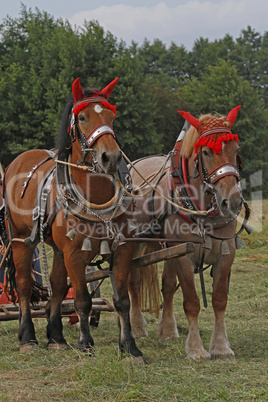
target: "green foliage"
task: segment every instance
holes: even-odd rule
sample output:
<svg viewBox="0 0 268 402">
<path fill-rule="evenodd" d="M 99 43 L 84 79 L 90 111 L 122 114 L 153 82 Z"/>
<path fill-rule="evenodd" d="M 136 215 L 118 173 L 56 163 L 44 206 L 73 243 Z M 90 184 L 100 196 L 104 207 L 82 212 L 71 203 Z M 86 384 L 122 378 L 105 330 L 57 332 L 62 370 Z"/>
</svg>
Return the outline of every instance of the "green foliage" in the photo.
<svg viewBox="0 0 268 402">
<path fill-rule="evenodd" d="M 190 111 L 194 114 L 214 112 L 225 114 L 234 106 L 243 104 L 234 129 L 239 133 L 244 164 L 243 178 L 247 178 L 257 170 L 264 170 L 264 190 L 268 182 L 266 171 L 268 108 L 268 31 L 261 35 L 249 26 L 236 40 L 229 35 L 213 42 L 201 37 L 196 40 L 191 51 L 172 43 L 168 46 L 158 39 L 151 42 L 145 40 L 141 46 L 134 42 L 129 46 L 104 30 L 97 21 L 86 21 L 83 28 L 73 29 L 67 20 L 55 19 L 45 12 L 33 11 L 22 4 L 19 19 L 6 18 L 0 28 L 0 131 L 1 141 L 0 160 L 5 167 L 17 154 L 32 148 L 51 148 L 55 144 L 61 112 L 73 81 L 79 77 L 83 86 L 102 88 L 117 76 L 121 78 L 111 98 L 111 102 L 117 105 L 118 114 L 114 126 L 123 150 L 132 159 L 155 153 L 167 153 L 171 150 L 183 124 L 183 120 L 177 113 L 177 109 Z"/>
</svg>

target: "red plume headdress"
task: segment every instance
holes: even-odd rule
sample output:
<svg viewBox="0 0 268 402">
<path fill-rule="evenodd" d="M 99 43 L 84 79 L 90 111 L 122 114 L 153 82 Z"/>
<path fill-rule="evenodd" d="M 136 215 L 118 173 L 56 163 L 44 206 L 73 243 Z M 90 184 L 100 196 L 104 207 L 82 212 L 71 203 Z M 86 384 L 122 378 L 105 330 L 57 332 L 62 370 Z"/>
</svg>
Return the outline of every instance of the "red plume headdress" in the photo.
<svg viewBox="0 0 268 402">
<path fill-rule="evenodd" d="M 182 111 L 178 111 L 181 115 L 185 119 L 194 127 L 195 127 L 199 135 L 198 141 L 195 144 L 195 152 L 198 153 L 198 147 L 206 146 L 212 150 L 216 154 L 220 154 L 222 149 L 222 142 L 228 142 L 232 140 L 239 141 L 237 134 L 231 133 L 231 128 L 235 121 L 239 110 L 241 105 L 231 110 L 225 120 L 213 117 L 208 121 L 210 122 L 203 123 L 191 115 L 190 113 Z M 230 124 L 229 128 L 224 126 L 225 121 L 228 121 Z"/>
<path fill-rule="evenodd" d="M 119 78 L 114 79 L 110 84 L 100 91 L 97 90 L 90 96 L 85 95 L 82 89 L 79 78 L 77 78 L 73 83 L 72 87 L 72 91 L 74 99 L 73 107 L 72 111 L 75 116 L 82 110 L 87 107 L 89 103 L 95 103 L 100 102 L 104 106 L 113 111 L 116 116 L 116 106 L 109 104 L 108 99 L 112 92 L 119 79 Z"/>
</svg>

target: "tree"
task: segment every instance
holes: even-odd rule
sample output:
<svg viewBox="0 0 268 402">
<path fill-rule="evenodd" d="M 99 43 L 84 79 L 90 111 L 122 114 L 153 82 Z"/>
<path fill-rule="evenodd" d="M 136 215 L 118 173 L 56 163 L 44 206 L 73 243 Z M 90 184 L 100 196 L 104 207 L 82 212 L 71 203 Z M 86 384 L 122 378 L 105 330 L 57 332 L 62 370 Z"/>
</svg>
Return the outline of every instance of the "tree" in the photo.
<svg viewBox="0 0 268 402">
<path fill-rule="evenodd" d="M 209 42 L 209 40 L 201 37 L 197 39 L 194 43 L 193 49 L 190 53 L 189 57 L 190 61 L 189 76 L 192 77 L 199 77 L 203 74 L 207 72 L 210 66 L 215 66 L 219 60 L 223 60 L 228 61 L 229 57 L 235 46 L 233 39 L 228 33 L 223 39 L 217 40 L 213 42 Z"/>
<path fill-rule="evenodd" d="M 258 92 L 262 98 L 265 104 L 265 109 L 268 110 L 268 32 L 265 32 L 263 36 L 261 46 L 258 53 L 258 66 L 260 67 L 259 72 L 259 85 Z"/>
<path fill-rule="evenodd" d="M 1 74 L 0 89 L 1 115 L 0 128 L 1 138 L 5 138 L 5 148 L 1 150 L 1 161 L 6 165 L 18 154 L 29 149 L 43 147 L 54 147 L 62 103 L 65 99 L 72 81 L 73 70 L 67 73 L 68 64 L 74 57 L 75 51 L 77 51 L 75 43 L 70 41 L 70 33 L 74 39 L 75 35 L 68 23 L 64 24 L 61 20 L 56 21 L 46 13 L 27 11 L 25 6 L 22 6 L 21 15 L 18 19 L 7 19 L 1 29 L 2 40 L 1 45 Z M 61 43 L 66 47 L 66 43 L 70 43 L 68 55 L 62 51 Z M 68 57 L 63 60 L 63 55 Z"/>
<path fill-rule="evenodd" d="M 260 49 L 261 45 L 261 35 L 253 30 L 249 25 L 246 30 L 242 30 L 240 37 L 236 41 L 237 43 L 230 56 L 230 59 L 233 65 L 235 65 L 240 76 L 250 82 L 254 87 L 258 87 L 259 83 L 259 70 L 258 53 Z"/>
<path fill-rule="evenodd" d="M 129 51 L 124 50 L 118 53 L 114 58 L 113 65 L 109 71 L 114 77 L 119 75 L 120 79 L 113 94 L 113 99 L 117 107 L 118 113 L 114 123 L 114 127 L 119 139 L 120 145 L 129 158 L 134 159 L 154 153 L 158 153 L 162 151 L 162 135 L 157 133 L 154 122 L 156 111 L 156 106 L 154 98 L 152 98 L 142 72 L 138 56 Z"/>
</svg>

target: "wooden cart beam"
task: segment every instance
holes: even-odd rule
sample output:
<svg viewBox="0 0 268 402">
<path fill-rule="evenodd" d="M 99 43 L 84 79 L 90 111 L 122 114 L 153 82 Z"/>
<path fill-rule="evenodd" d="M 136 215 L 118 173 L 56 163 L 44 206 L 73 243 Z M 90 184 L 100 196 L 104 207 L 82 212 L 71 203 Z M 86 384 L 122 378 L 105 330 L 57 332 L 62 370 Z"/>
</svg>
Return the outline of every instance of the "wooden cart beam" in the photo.
<svg viewBox="0 0 268 402">
<path fill-rule="evenodd" d="M 19 306 L 12 304 L 5 304 L 0 306 L 0 321 L 6 321 L 15 320 L 19 318 Z M 113 312 L 114 308 L 107 299 L 103 298 L 92 298 L 92 311 L 104 311 Z M 31 307 L 31 314 L 32 318 L 46 317 L 46 306 L 47 302 L 39 302 L 39 303 Z M 75 313 L 74 304 L 74 299 L 68 299 L 63 301 L 62 306 L 62 316 L 67 316 L 71 314 Z"/>
<path fill-rule="evenodd" d="M 190 243 L 185 243 L 174 246 L 156 251 L 144 255 L 140 257 L 134 258 L 132 261 L 131 269 L 135 269 L 143 267 L 165 260 L 169 259 L 183 256 L 190 253 L 194 251 L 195 249 L 194 243 L 188 242 Z M 86 273 L 86 281 L 91 282 L 109 277 L 109 268 L 104 268 L 106 269 Z"/>
</svg>

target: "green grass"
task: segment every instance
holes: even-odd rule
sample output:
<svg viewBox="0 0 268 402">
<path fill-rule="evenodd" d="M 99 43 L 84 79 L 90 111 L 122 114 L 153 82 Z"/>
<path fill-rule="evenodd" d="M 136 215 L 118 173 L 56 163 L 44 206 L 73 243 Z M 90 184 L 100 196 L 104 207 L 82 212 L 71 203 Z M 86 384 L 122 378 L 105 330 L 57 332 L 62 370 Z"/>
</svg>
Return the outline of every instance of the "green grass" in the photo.
<svg viewBox="0 0 268 402">
<path fill-rule="evenodd" d="M 185 358 L 184 348 L 188 329 L 187 322 L 182 309 L 182 297 L 180 289 L 175 296 L 175 312 L 180 336 L 179 340 L 163 342 L 157 339 L 155 332 L 157 320 L 154 316 L 146 315 L 149 337 L 137 340 L 137 345 L 143 352 L 147 364 L 142 367 L 135 365 L 131 359 L 121 359 L 117 351 L 118 331 L 115 313 L 102 313 L 99 328 L 92 330 L 96 347 L 96 355 L 92 358 L 80 352 L 74 347 L 77 342 L 78 330 L 75 326 L 66 326 L 68 319 L 64 319 L 64 334 L 70 345 L 70 350 L 66 351 L 50 352 L 46 351 L 45 319 L 34 319 L 39 345 L 38 350 L 26 355 L 19 354 L 17 337 L 18 321 L 0 322 L 0 370 L 1 376 L 0 397 L 1 401 L 142 401 L 268 401 L 267 377 L 268 367 L 267 341 L 268 337 L 267 296 L 268 283 L 267 274 L 267 246 L 268 224 L 267 219 L 262 222 L 262 231 L 255 232 L 251 236 L 243 235 L 247 248 L 238 251 L 233 268 L 226 317 L 226 323 L 229 339 L 236 356 L 236 361 L 193 361 Z M 208 348 L 213 325 L 213 312 L 211 306 L 211 279 L 206 271 L 205 278 L 209 308 L 200 310 L 200 329 L 205 348 Z M 102 286 L 101 294 L 111 300 L 112 288 L 107 279 Z M 200 285 L 196 276 L 198 290 Z M 264 207 L 267 212 L 268 202 Z"/>
</svg>

